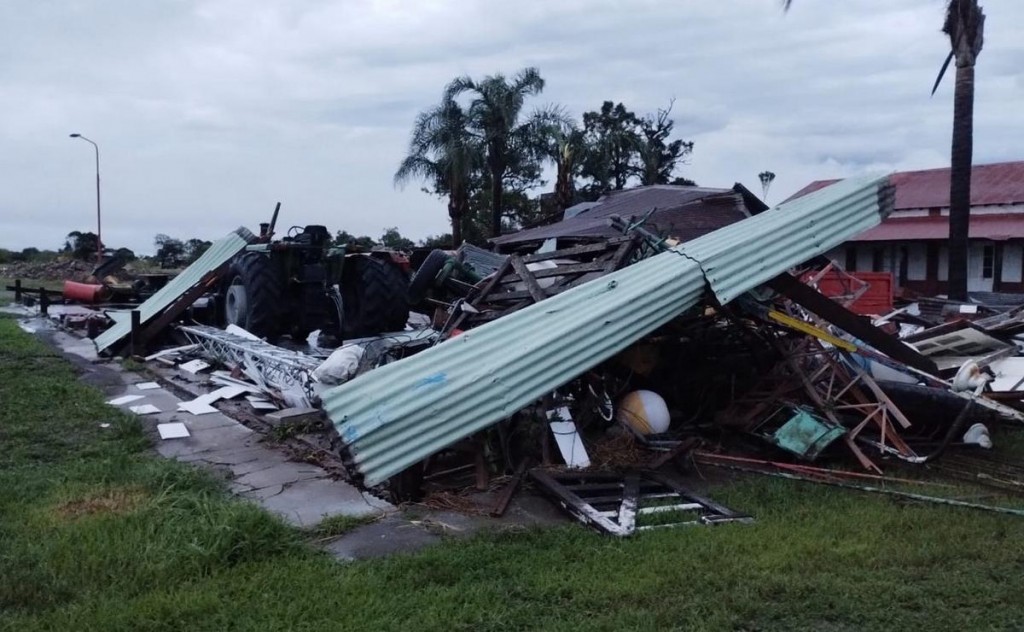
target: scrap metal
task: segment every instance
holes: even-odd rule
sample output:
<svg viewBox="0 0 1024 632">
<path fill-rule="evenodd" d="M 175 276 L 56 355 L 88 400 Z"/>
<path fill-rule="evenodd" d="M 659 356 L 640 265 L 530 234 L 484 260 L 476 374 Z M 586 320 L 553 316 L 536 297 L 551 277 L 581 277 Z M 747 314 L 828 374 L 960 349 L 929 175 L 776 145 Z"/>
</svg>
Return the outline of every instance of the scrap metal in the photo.
<svg viewBox="0 0 1024 632">
<path fill-rule="evenodd" d="M 180 299 L 194 289 L 205 285 L 216 272 L 225 265 L 248 244 L 255 240 L 255 236 L 244 227 L 240 227 L 215 243 L 198 259 L 135 309 L 140 313 L 139 323 L 144 325 L 176 309 L 180 312 L 190 305 L 192 301 L 181 301 Z M 115 321 L 113 325 L 95 339 L 97 351 L 103 352 L 120 343 L 132 333 L 131 320 L 131 312 L 112 312 L 106 314 Z"/>
<path fill-rule="evenodd" d="M 859 232 L 878 224 L 889 211 L 891 200 L 886 177 L 850 179 L 726 227 L 678 247 L 569 290 L 460 335 L 423 352 L 368 373 L 323 394 L 324 408 L 341 436 L 350 469 L 372 486 L 447 446 L 505 418 L 619 352 L 637 340 L 697 305 L 707 284 L 722 304 L 799 264 L 824 253 Z"/>
<path fill-rule="evenodd" d="M 252 378 L 262 381 L 261 386 L 281 390 L 300 388 L 307 397 L 312 395 L 313 372 L 321 363 L 320 359 L 303 353 L 282 348 L 260 340 L 234 334 L 210 326 L 196 325 L 177 328 L 193 343 L 199 345 L 200 355 L 226 364 L 238 366 L 248 373 L 253 372 Z"/>
</svg>

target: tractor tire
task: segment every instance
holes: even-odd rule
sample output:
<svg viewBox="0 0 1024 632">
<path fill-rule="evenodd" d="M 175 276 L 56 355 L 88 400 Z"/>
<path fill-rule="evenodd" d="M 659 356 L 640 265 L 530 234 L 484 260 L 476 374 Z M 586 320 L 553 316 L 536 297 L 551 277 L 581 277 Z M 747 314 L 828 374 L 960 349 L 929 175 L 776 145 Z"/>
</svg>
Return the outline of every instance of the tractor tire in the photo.
<svg viewBox="0 0 1024 632">
<path fill-rule="evenodd" d="M 433 289 L 437 275 L 443 268 L 450 258 L 449 254 L 442 250 L 436 249 L 431 251 L 413 275 L 409 285 L 408 295 L 410 304 L 417 305 L 426 299 L 429 293 Z"/>
<path fill-rule="evenodd" d="M 248 252 L 237 257 L 230 267 L 228 284 L 225 290 L 224 305 L 225 324 L 234 324 L 245 329 L 256 336 L 273 340 L 282 333 L 284 322 L 283 302 L 285 291 L 285 280 L 280 270 L 273 263 L 270 256 L 255 252 Z"/>
<path fill-rule="evenodd" d="M 348 339 L 372 336 L 377 334 L 404 330 L 409 314 L 408 289 L 408 276 L 397 264 L 368 256 L 357 255 L 348 257 L 345 263 L 341 287 L 344 317 L 342 328 L 343 337 Z"/>
</svg>

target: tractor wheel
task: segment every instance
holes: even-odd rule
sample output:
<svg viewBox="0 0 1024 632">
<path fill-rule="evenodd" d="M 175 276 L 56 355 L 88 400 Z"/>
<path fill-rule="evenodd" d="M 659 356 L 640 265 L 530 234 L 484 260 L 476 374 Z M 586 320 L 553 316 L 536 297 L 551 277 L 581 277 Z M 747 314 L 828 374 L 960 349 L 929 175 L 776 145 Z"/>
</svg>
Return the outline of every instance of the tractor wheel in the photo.
<svg viewBox="0 0 1024 632">
<path fill-rule="evenodd" d="M 273 264 L 269 256 L 254 251 L 240 255 L 232 264 L 229 273 L 229 283 L 226 288 L 224 299 L 224 314 L 226 323 L 236 325 L 259 337 L 273 339 L 281 334 L 284 319 L 281 307 L 284 296 L 285 282 L 280 270 Z"/>
<path fill-rule="evenodd" d="M 344 314 L 343 335 L 346 339 L 365 337 L 404 329 L 409 316 L 408 289 L 408 279 L 405 272 L 397 265 L 391 262 L 361 255 L 347 257 L 345 262 L 341 288 Z"/>
<path fill-rule="evenodd" d="M 450 258 L 447 252 L 436 249 L 431 251 L 413 275 L 409 285 L 409 301 L 413 306 L 422 302 L 433 288 L 437 275 L 443 268 Z"/>
</svg>

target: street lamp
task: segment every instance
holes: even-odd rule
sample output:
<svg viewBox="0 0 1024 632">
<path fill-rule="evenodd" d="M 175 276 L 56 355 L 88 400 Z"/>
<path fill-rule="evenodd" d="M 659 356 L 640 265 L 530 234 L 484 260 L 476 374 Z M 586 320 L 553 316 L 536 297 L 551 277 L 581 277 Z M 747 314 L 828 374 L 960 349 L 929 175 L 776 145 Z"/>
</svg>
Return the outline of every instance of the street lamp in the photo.
<svg viewBox="0 0 1024 632">
<path fill-rule="evenodd" d="M 97 263 L 102 265 L 103 259 L 103 250 L 101 234 L 101 213 L 100 190 L 99 150 L 96 143 L 78 133 L 71 133 L 70 138 L 79 138 L 93 145 L 95 150 L 96 172 L 96 201 L 97 223 Z"/>
</svg>

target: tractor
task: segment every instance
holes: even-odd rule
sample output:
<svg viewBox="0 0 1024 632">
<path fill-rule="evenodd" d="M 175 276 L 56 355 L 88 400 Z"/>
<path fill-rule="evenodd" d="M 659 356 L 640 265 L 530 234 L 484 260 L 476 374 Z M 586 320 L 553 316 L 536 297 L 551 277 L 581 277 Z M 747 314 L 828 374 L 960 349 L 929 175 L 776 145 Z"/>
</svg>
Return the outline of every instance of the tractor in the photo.
<svg viewBox="0 0 1024 632">
<path fill-rule="evenodd" d="M 282 239 L 274 240 L 274 228 L 280 208 L 279 202 L 269 224 L 260 223 L 260 240 L 249 246 L 232 260 L 220 287 L 219 298 L 225 323 L 239 326 L 260 337 L 273 341 L 283 335 L 290 335 L 294 341 L 303 341 L 316 329 L 336 342 L 404 329 L 409 314 L 408 291 L 408 260 L 398 252 L 354 248 L 347 245 L 333 246 L 330 234 L 324 225 L 293 226 Z"/>
</svg>

